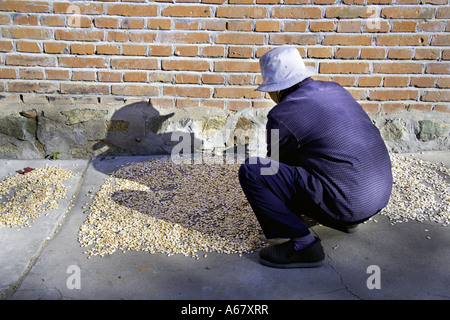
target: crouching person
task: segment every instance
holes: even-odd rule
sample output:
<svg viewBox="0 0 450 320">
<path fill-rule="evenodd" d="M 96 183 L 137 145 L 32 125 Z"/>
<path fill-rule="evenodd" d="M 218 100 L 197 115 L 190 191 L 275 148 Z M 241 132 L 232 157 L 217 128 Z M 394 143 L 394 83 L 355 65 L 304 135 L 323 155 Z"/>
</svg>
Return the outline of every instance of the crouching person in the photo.
<svg viewBox="0 0 450 320">
<path fill-rule="evenodd" d="M 276 238 L 289 238 L 289 241 L 261 249 L 259 255 L 261 264 L 282 268 L 317 267 L 324 263 L 325 255 L 319 239 L 313 236 L 301 215 L 310 217 L 324 225 L 345 232 L 354 232 L 359 224 L 377 213 L 387 205 L 392 189 L 392 177 L 390 157 L 378 130 L 353 96 L 336 82 L 316 81 L 311 78 L 314 72 L 306 67 L 297 49 L 289 46 L 272 49 L 261 57 L 260 64 L 263 82 L 256 90 L 268 92 L 277 105 L 268 113 L 267 128 L 268 158 L 251 158 L 241 165 L 239 172 L 239 181 L 267 239 Z M 278 138 L 273 142 L 273 136 Z"/>
</svg>

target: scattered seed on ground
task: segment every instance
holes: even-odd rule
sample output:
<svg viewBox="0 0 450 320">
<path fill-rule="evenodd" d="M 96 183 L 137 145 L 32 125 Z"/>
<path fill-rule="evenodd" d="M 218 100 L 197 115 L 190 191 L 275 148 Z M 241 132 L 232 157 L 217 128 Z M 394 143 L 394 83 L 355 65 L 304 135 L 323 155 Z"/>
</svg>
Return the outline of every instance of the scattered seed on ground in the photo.
<svg viewBox="0 0 450 320">
<path fill-rule="evenodd" d="M 66 198 L 68 188 L 64 183 L 67 179 L 71 179 L 76 175 L 72 171 L 55 166 L 48 165 L 44 168 L 38 168 L 29 170 L 25 173 L 17 173 L 9 176 L 0 182 L 0 201 L 1 205 L 0 212 L 0 228 L 7 227 L 15 227 L 22 228 L 31 226 L 33 222 L 43 214 L 47 215 L 59 207 L 59 200 Z"/>
</svg>

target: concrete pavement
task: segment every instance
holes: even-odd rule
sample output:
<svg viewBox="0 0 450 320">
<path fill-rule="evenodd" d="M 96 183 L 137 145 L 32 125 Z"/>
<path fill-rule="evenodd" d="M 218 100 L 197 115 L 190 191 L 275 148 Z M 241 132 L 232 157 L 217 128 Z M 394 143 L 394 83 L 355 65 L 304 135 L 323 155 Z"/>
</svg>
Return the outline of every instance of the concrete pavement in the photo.
<svg viewBox="0 0 450 320">
<path fill-rule="evenodd" d="M 107 256 L 88 259 L 77 241 L 78 230 L 86 218 L 83 206 L 94 201 L 85 195 L 89 190 L 97 191 L 111 171 L 129 162 L 144 161 L 150 157 L 110 157 L 103 160 L 40 160 L 0 160 L 0 179 L 24 167 L 43 167 L 47 164 L 60 165 L 77 173 L 76 178 L 69 181 L 67 199 L 61 201 L 58 210 L 47 216 L 42 216 L 30 227 L 18 231 L 14 228 L 0 228 L 0 298 L 7 300 L 81 300 L 113 299 L 198 300 L 315 300 L 432 299 L 450 299 L 450 229 L 433 222 L 409 222 L 392 225 L 386 217 L 378 215 L 371 221 L 361 225 L 355 234 L 346 234 L 318 225 L 312 227 L 313 232 L 321 238 L 327 258 L 326 266 L 310 269 L 274 269 L 259 265 L 257 252 L 240 256 L 212 253 L 206 258 L 195 259 L 178 255 L 169 256 L 142 252 L 118 252 Z M 450 168 L 450 152 L 426 152 L 413 155 L 425 160 L 442 162 Z"/>
</svg>

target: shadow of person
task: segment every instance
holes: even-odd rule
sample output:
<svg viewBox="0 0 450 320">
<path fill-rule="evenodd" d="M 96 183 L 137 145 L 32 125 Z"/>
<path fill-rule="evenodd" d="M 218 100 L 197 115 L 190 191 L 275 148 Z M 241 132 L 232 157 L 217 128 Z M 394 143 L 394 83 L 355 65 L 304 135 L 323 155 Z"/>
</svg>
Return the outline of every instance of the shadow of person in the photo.
<svg viewBox="0 0 450 320">
<path fill-rule="evenodd" d="M 174 111 L 163 115 L 149 103 L 144 101 L 127 105 L 117 110 L 107 122 L 106 127 L 107 132 L 105 138 L 94 144 L 92 148 L 95 156 L 91 162 L 96 170 L 106 174 L 110 174 L 112 167 L 101 163 L 106 159 L 121 156 L 170 156 L 174 148 L 182 142 L 184 146 L 182 153 L 195 153 L 199 147 L 201 148 L 201 143 L 188 128 L 183 128 L 183 132 L 170 132 L 166 131 L 170 121 L 167 121 L 174 116 Z"/>
</svg>

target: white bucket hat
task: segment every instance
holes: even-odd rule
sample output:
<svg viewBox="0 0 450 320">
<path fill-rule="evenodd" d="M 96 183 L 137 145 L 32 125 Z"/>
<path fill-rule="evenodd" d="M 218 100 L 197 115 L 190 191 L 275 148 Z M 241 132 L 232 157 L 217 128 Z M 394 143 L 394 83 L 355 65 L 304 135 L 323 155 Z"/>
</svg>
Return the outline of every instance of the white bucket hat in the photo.
<svg viewBox="0 0 450 320">
<path fill-rule="evenodd" d="M 305 79 L 316 74 L 314 68 L 310 67 L 306 67 L 297 48 L 289 46 L 281 46 L 267 52 L 260 58 L 259 62 L 263 81 L 261 84 L 256 90 L 266 92 L 273 92 L 287 89 Z"/>
</svg>

